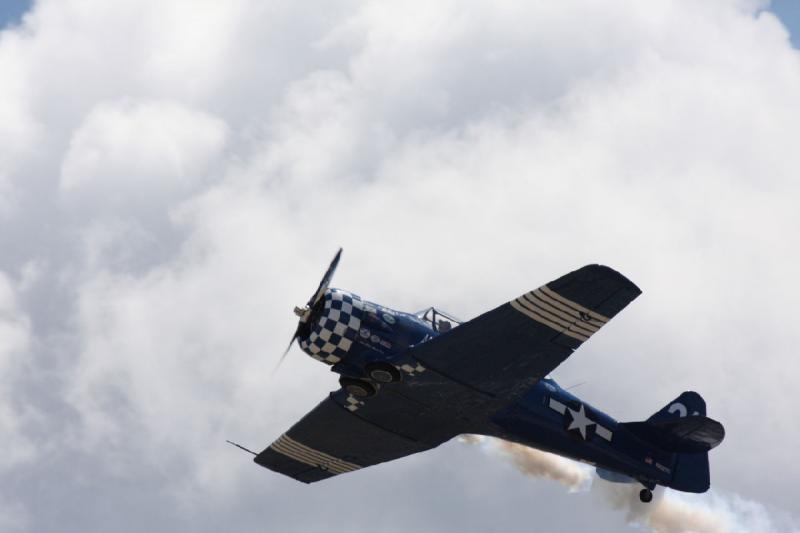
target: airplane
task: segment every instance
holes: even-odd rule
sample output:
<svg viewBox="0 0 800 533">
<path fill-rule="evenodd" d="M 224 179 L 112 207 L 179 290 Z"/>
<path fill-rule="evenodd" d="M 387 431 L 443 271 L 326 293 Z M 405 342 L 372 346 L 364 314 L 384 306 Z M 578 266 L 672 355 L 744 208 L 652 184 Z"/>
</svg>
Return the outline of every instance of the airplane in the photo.
<svg viewBox="0 0 800 533">
<path fill-rule="evenodd" d="M 401 312 L 364 300 L 354 293 L 328 287 L 342 255 L 341 247 L 306 306 L 294 308 L 300 321 L 281 362 L 296 341 L 304 352 L 340 375 L 339 388 L 259 454 L 253 453 L 255 463 L 308 484 L 431 449 L 461 434 L 477 434 L 499 438 L 594 465 L 599 477 L 612 482 L 641 483 L 640 501 L 650 502 L 657 485 L 699 494 L 710 488 L 708 452 L 722 442 L 725 434 L 722 424 L 706 416 L 706 404 L 698 392 L 685 391 L 645 421 L 620 422 L 562 388 L 548 375 L 642 292 L 623 275 L 609 267 L 595 264 L 584 266 L 464 323 L 433 306 L 416 313 Z"/>
</svg>

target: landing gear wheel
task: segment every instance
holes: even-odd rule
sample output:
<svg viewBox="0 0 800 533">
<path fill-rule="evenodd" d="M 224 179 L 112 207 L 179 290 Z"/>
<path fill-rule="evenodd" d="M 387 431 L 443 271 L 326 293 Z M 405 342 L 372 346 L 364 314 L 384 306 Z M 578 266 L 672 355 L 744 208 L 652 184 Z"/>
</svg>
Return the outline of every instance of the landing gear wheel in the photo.
<svg viewBox="0 0 800 533">
<path fill-rule="evenodd" d="M 653 497 L 653 492 L 649 489 L 645 488 L 640 491 L 639 495 L 640 501 L 644 503 L 648 503 L 652 501 Z"/>
<path fill-rule="evenodd" d="M 369 363 L 366 367 L 366 372 L 371 379 L 379 383 L 389 383 L 401 381 L 402 376 L 399 370 L 394 366 L 385 362 L 375 362 L 373 363 Z"/>
<path fill-rule="evenodd" d="M 342 377 L 339 380 L 340 386 L 347 392 L 353 396 L 360 399 L 367 398 L 375 395 L 377 388 L 372 384 L 364 380 Z"/>
</svg>

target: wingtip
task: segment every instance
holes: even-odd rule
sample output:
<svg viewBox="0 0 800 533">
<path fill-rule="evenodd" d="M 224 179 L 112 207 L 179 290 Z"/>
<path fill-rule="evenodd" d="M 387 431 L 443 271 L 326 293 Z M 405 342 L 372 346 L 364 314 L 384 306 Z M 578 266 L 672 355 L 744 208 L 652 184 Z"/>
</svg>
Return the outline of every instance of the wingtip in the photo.
<svg viewBox="0 0 800 533">
<path fill-rule="evenodd" d="M 638 296 L 643 292 L 638 286 L 622 273 L 615 269 L 606 265 L 600 264 L 592 264 L 584 266 L 581 270 L 587 269 L 586 270 L 594 273 L 599 276 L 616 278 L 620 284 Z"/>
</svg>

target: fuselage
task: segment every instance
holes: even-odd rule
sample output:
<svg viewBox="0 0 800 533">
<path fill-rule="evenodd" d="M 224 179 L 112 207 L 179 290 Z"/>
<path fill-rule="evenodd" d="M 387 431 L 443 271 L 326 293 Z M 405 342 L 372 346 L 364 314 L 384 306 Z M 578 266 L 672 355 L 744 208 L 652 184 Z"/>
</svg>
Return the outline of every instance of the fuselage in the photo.
<svg viewBox="0 0 800 533">
<path fill-rule="evenodd" d="M 601 477 L 611 481 L 629 481 L 620 477 L 619 473 L 640 480 L 649 480 L 658 484 L 669 485 L 674 459 L 673 454 L 663 452 L 633 436 L 613 418 L 562 388 L 551 377 L 540 381 L 518 400 L 492 417 L 492 421 L 505 431 L 495 436 L 581 461 L 596 466 Z"/>
<path fill-rule="evenodd" d="M 482 405 L 487 406 L 480 415 L 464 422 L 463 432 L 490 435 L 575 459 L 597 466 L 601 476 L 612 481 L 626 481 L 626 476 L 651 485 L 669 485 L 675 455 L 653 448 L 627 431 L 613 418 L 560 387 L 552 378 L 540 380 L 521 396 L 510 398 L 486 398 Z M 317 313 L 318 318 L 299 335 L 299 346 L 310 356 L 331 366 L 333 371 L 345 377 L 364 379 L 369 364 L 378 362 L 391 364 L 401 370 L 412 387 L 417 364 L 404 355 L 408 349 L 448 333 L 460 323 L 456 320 L 431 308 L 426 313 L 406 313 L 363 300 L 358 295 L 337 289 L 328 289 Z M 445 396 L 449 388 L 438 389 Z M 446 396 L 441 403 L 448 409 Z"/>
</svg>

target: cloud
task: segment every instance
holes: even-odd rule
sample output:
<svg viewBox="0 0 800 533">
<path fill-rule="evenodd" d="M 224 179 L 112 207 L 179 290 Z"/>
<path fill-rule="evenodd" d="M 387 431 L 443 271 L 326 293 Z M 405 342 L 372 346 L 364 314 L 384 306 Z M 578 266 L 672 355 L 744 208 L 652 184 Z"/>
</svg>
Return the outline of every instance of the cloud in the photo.
<svg viewBox="0 0 800 533">
<path fill-rule="evenodd" d="M 2 496 L 30 511 L 40 485 L 61 481 L 44 513 L 31 514 L 29 530 L 55 530 L 70 503 L 94 501 L 122 510 L 130 529 L 180 527 L 211 531 L 232 520 L 243 531 L 263 527 L 263 500 L 279 526 L 320 530 L 354 491 L 376 508 L 387 478 L 398 484 L 392 500 L 416 509 L 422 530 L 453 528 L 455 509 L 476 524 L 487 507 L 524 497 L 505 489 L 511 474 L 495 465 L 480 467 L 493 499 L 468 484 L 475 465 L 449 447 L 315 487 L 296 487 L 249 464 L 224 445 L 225 437 L 263 447 L 335 387 L 335 376 L 295 351 L 276 377 L 269 376 L 294 327 L 291 307 L 306 300 L 337 245 L 346 251 L 334 284 L 402 310 L 436 304 L 468 319 L 587 262 L 607 262 L 642 286 L 644 295 L 562 366 L 555 375 L 566 384 L 589 380 L 578 393 L 622 420 L 642 419 L 683 389 L 700 389 L 729 437 L 711 456 L 714 487 L 780 508 L 793 508 L 794 442 L 800 439 L 786 395 L 797 369 L 792 311 L 799 298 L 792 230 L 800 225 L 795 204 L 800 156 L 793 146 L 800 120 L 800 61 L 779 21 L 751 0 L 659 1 L 643 6 L 612 0 L 587 6 L 584 2 L 361 4 L 327 3 L 299 8 L 290 3 L 116 2 L 113 8 L 89 1 L 41 1 L 19 26 L 0 34 L 0 179 L 5 307 L 2 395 L 24 401 L 0 412 L 0 425 L 19 438 L 12 451 L 47 445 L 46 463 L 16 460 L 7 467 L 20 489 Z M 66 521 L 75 530 L 120 526 L 98 506 Z M 535 512 L 544 527 L 566 520 L 554 511 L 575 502 L 546 491 L 554 513 Z M 618 529 L 619 517 L 583 499 L 597 528 Z M 493 509 L 513 527 L 531 523 L 527 505 Z M 463 487 L 429 485 L 433 470 Z M 319 511 L 295 518 L 300 499 Z M 774 463 L 762 461 L 765 438 Z M 515 484 L 517 492 L 550 490 Z"/>
<path fill-rule="evenodd" d="M 28 514 L 30 512 L 19 503 L 11 504 L 4 502 L 0 502 L 0 526 L 3 530 L 12 533 L 20 531 L 29 531 L 30 521 Z"/>
<path fill-rule="evenodd" d="M 39 127 L 30 115 L 30 96 L 23 81 L 29 68 L 28 55 L 23 38 L 15 32 L 3 30 L 0 34 L 0 62 L 3 66 L 3 83 L 0 89 L 0 142 L 4 147 L 0 154 L 0 215 L 6 214 L 14 204 L 9 197 L 12 193 L 11 182 L 14 175 L 18 172 L 17 159 L 23 156 L 31 156 L 40 137 Z"/>
<path fill-rule="evenodd" d="M 0 377 L 0 432 L 4 436 L 0 451 L 0 471 L 4 471 L 29 462 L 33 457 L 32 445 L 24 431 L 26 420 L 25 406 L 14 394 L 15 388 L 24 373 L 32 343 L 29 317 L 19 309 L 16 283 L 0 270 Z"/>
<path fill-rule="evenodd" d="M 114 199 L 111 193 L 116 190 L 120 197 L 111 207 L 120 210 L 123 199 L 130 200 L 130 195 L 156 187 L 163 192 L 175 187 L 186 186 L 188 181 L 200 176 L 222 149 L 225 141 L 226 129 L 222 121 L 172 102 L 123 102 L 102 102 L 92 109 L 71 138 L 69 150 L 64 158 L 60 179 L 61 189 L 71 192 L 83 188 L 92 188 L 106 198 Z M 109 190 L 104 190 L 102 182 L 109 182 Z"/>
</svg>

